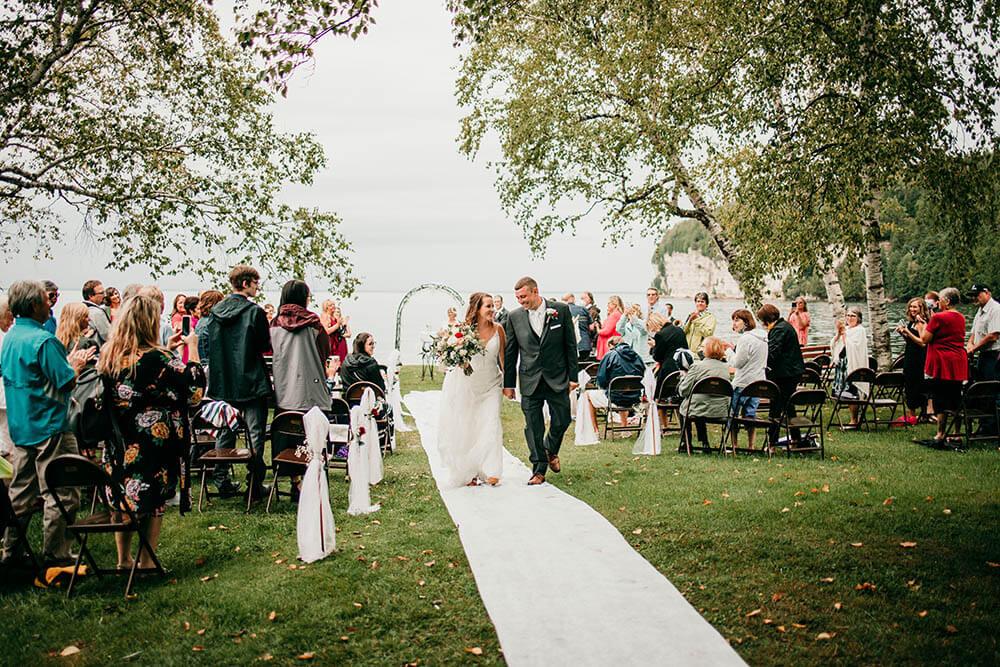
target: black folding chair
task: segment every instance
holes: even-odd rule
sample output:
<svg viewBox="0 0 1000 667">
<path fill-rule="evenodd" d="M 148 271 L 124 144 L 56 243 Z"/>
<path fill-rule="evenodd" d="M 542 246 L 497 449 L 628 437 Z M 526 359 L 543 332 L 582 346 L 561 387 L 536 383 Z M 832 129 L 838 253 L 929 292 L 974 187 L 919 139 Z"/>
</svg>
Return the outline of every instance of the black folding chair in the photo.
<svg viewBox="0 0 1000 667">
<path fill-rule="evenodd" d="M 728 447 L 727 442 L 734 433 L 737 437 L 737 444 L 730 448 L 735 453 L 754 453 L 768 451 L 770 430 L 772 426 L 781 426 L 780 420 L 772 416 L 772 410 L 779 404 L 781 397 L 780 389 L 774 382 L 767 380 L 759 380 L 747 385 L 741 392 L 741 398 L 755 398 L 760 401 L 755 416 L 742 416 L 734 410 L 724 432 L 723 439 L 723 452 Z M 763 430 L 763 438 L 760 450 L 755 450 L 749 447 L 745 448 L 738 448 L 738 432 L 741 427 L 748 429 Z"/>
<path fill-rule="evenodd" d="M 334 468 L 347 470 L 347 458 L 335 456 L 339 445 L 350 443 L 350 407 L 344 399 L 334 398 L 331 405 L 331 410 L 329 414 L 331 434 L 328 449 L 328 466 Z"/>
<path fill-rule="evenodd" d="M 365 381 L 352 383 L 344 393 L 343 397 L 350 406 L 353 407 L 359 404 L 365 389 L 370 388 L 374 392 L 376 399 L 381 399 L 383 403 L 387 403 L 385 400 L 385 393 L 379 386 L 373 383 Z M 387 453 L 392 432 L 392 424 L 387 414 L 381 414 L 375 417 L 379 432 L 379 442 L 383 456 Z"/>
<path fill-rule="evenodd" d="M 604 415 L 604 439 L 607 439 L 610 430 L 613 438 L 615 433 L 629 432 L 640 433 L 643 427 L 642 415 L 636 424 L 629 424 L 629 418 L 635 411 L 635 407 L 641 403 L 643 391 L 642 377 L 637 375 L 626 375 L 613 378 L 610 382 L 606 392 L 608 399 L 608 406 Z M 626 393 L 633 394 L 638 393 L 638 397 L 634 402 L 621 400 L 621 396 Z M 619 415 L 622 424 L 617 425 L 612 423 L 614 413 Z M 619 398 L 619 403 L 612 399 L 616 394 Z"/>
<path fill-rule="evenodd" d="M 818 374 L 822 374 L 822 366 L 813 359 L 811 359 L 804 362 L 805 369 L 812 369 Z"/>
<path fill-rule="evenodd" d="M 279 489 L 281 477 L 288 477 L 292 487 L 294 487 L 293 478 L 304 473 L 309 463 L 304 453 L 300 453 L 296 450 L 305 444 L 305 434 L 303 420 L 304 413 L 297 411 L 284 411 L 274 416 L 270 426 L 271 462 L 273 477 L 264 512 L 269 513 L 273 500 L 282 496 L 294 497 L 294 489 L 290 488 L 287 493 Z"/>
<path fill-rule="evenodd" d="M 17 514 L 10 500 L 8 488 L 4 481 L 0 478 L 0 536 L 3 536 L 8 529 L 13 529 L 15 536 L 15 540 L 10 550 L 15 556 L 8 566 L 17 567 L 25 565 L 35 577 L 41 572 L 41 563 L 31 546 L 28 536 L 27 528 L 31 518 L 38 510 L 38 506 L 33 506 L 20 515 Z M 18 558 L 23 551 L 27 558 L 27 563 Z"/>
<path fill-rule="evenodd" d="M 139 550 L 130 569 L 125 590 L 125 598 L 130 596 L 134 580 L 143 551 L 147 552 L 155 565 L 151 570 L 163 577 L 166 573 L 154 551 L 143 533 L 140 519 L 127 503 L 120 483 L 112 478 L 105 470 L 85 457 L 78 455 L 62 455 L 52 460 L 46 468 L 45 478 L 49 493 L 53 495 L 58 508 L 67 525 L 67 529 L 78 541 L 80 548 L 67 589 L 68 598 L 72 593 L 82 561 L 85 557 L 96 577 L 106 574 L 122 575 L 127 572 L 114 568 L 100 568 L 87 546 L 91 534 L 133 532 L 138 536 Z M 62 489 L 86 489 L 92 487 L 98 489 L 100 511 L 94 512 L 83 518 L 75 518 L 64 504 L 58 491 Z"/>
<path fill-rule="evenodd" d="M 869 362 L 869 368 L 873 371 L 877 373 L 879 370 L 879 364 L 877 358 L 873 356 L 869 356 L 868 360 Z"/>
<path fill-rule="evenodd" d="M 831 363 L 832 360 L 829 354 L 819 354 L 811 359 L 811 361 L 819 366 L 821 379 L 825 389 L 829 385 L 833 371 Z"/>
<path fill-rule="evenodd" d="M 899 354 L 893 361 L 890 368 L 891 371 L 896 371 L 903 370 L 905 359 L 905 354 Z"/>
<path fill-rule="evenodd" d="M 807 365 L 797 385 L 802 388 L 807 388 L 822 389 L 823 385 L 822 378 L 818 370 Z"/>
<path fill-rule="evenodd" d="M 875 383 L 876 372 L 869 368 L 861 367 L 848 374 L 845 382 L 848 386 L 860 383 L 869 383 L 869 390 L 867 396 L 862 397 L 860 394 L 854 397 L 839 394 L 834 397 L 834 405 L 826 428 L 831 426 L 835 417 L 840 428 L 844 426 L 840 413 L 843 407 L 856 406 L 858 415 L 858 429 L 863 425 L 867 426 L 867 412 L 871 404 L 871 386 Z"/>
<path fill-rule="evenodd" d="M 731 415 L 731 400 L 733 389 L 729 380 L 716 377 L 706 377 L 696 383 L 687 399 L 687 405 L 681 423 L 681 435 L 682 443 L 686 448 L 687 454 L 691 455 L 693 449 L 706 453 L 712 452 L 713 448 L 707 442 L 705 446 L 692 447 L 689 423 L 693 418 L 699 420 L 706 424 L 706 429 L 709 424 L 718 424 L 723 426 L 723 439 L 726 434 L 725 429 Z M 727 399 L 726 404 L 725 414 L 720 416 L 696 417 L 690 417 L 690 410 L 694 396 L 723 397 Z M 725 444 L 721 439 L 719 451 L 723 451 Z"/>
<path fill-rule="evenodd" d="M 901 409 L 904 402 L 905 380 L 902 371 L 891 371 L 877 374 L 871 388 L 870 406 L 872 415 L 870 425 L 876 428 L 881 424 L 892 426 L 896 425 L 895 418 L 897 411 Z M 889 410 L 888 418 L 879 419 L 879 410 Z M 904 418 L 899 424 L 909 429 L 909 424 Z"/>
<path fill-rule="evenodd" d="M 825 447 L 823 421 L 823 409 L 827 399 L 827 393 L 821 389 L 797 390 L 789 397 L 784 417 L 784 424 L 786 436 L 783 442 L 772 443 L 768 450 L 769 454 L 776 446 L 784 449 L 786 454 L 819 452 L 822 460 L 825 456 Z M 794 412 L 796 416 L 789 416 Z"/>
<path fill-rule="evenodd" d="M 597 380 L 597 374 L 600 364 L 596 362 L 593 363 L 590 363 L 583 367 L 583 370 L 587 373 L 590 378 L 584 389 L 598 389 Z"/>
<path fill-rule="evenodd" d="M 246 447 L 216 448 L 217 432 L 226 427 L 216 427 L 203 417 L 201 410 L 208 402 L 206 401 L 191 413 L 191 428 L 194 435 L 192 439 L 200 453 L 192 454 L 197 466 L 201 472 L 200 491 L 197 511 L 201 512 L 205 501 L 211 502 L 211 497 L 222 495 L 208 491 L 207 476 L 219 465 L 230 465 L 247 464 L 249 472 L 248 484 L 246 492 L 246 512 L 249 513 L 252 506 L 254 488 L 256 484 L 262 483 L 264 479 L 257 479 L 258 475 L 262 475 L 264 471 L 256 472 L 255 467 L 255 454 L 248 427 L 240 413 L 234 430 L 238 439 L 241 434 Z"/>
<path fill-rule="evenodd" d="M 681 371 L 674 371 L 665 377 L 657 389 L 656 402 L 657 408 L 661 410 L 664 417 L 661 421 L 661 433 L 666 434 L 672 431 L 679 430 L 679 409 L 682 402 L 676 391 L 682 375 Z M 670 427 L 671 419 L 675 415 L 678 419 L 678 426 Z"/>
<path fill-rule="evenodd" d="M 1000 410 L 997 403 L 1000 398 L 1000 381 L 977 381 L 967 387 L 963 395 L 960 410 L 954 415 L 949 426 L 947 435 L 953 438 L 961 436 L 964 447 L 968 447 L 972 442 L 981 441 L 1000 440 L 996 430 L 992 433 L 984 433 L 976 434 L 973 430 L 974 425 L 983 426 L 985 422 L 993 421 L 994 429 L 1000 426 Z M 944 441 L 949 441 L 947 436 Z"/>
</svg>

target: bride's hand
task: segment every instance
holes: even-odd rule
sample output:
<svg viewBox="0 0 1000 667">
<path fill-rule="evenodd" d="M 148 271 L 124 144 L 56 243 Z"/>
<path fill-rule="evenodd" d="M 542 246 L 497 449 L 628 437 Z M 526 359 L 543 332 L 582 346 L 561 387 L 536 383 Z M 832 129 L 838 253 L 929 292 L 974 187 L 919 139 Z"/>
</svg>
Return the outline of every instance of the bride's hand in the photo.
<svg viewBox="0 0 1000 667">
<path fill-rule="evenodd" d="M 515 396 L 515 390 L 512 388 L 503 388 L 503 395 L 510 400 L 514 400 Z"/>
</svg>

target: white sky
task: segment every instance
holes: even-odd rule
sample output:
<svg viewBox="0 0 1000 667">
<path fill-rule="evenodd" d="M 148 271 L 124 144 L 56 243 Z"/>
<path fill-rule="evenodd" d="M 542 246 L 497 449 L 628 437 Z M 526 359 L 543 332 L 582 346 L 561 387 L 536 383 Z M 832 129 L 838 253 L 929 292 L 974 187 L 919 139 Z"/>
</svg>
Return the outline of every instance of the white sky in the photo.
<svg viewBox="0 0 1000 667">
<path fill-rule="evenodd" d="M 360 40 L 330 39 L 320 45 L 315 65 L 296 74 L 287 98 L 275 104 L 276 123 L 281 130 L 314 132 L 327 153 L 328 165 L 311 187 L 288 190 L 289 201 L 333 211 L 344 220 L 344 231 L 354 247 L 355 272 L 362 280 L 359 290 L 404 290 L 422 282 L 445 282 L 464 292 L 476 288 L 492 291 L 510 286 L 521 275 L 530 274 L 555 291 L 588 289 L 598 292 L 642 292 L 654 276 L 650 258 L 656 240 L 635 235 L 633 242 L 603 249 L 601 231 L 596 220 L 584 223 L 575 235 L 552 239 L 544 260 L 533 260 L 519 229 L 501 212 L 486 161 L 497 154 L 488 146 L 474 163 L 458 153 L 456 138 L 461 113 L 453 97 L 458 53 L 452 46 L 450 19 L 441 0 L 417 2 L 387 2 L 376 10 L 377 26 Z M 67 293 L 93 276 L 115 285 L 148 281 L 148 273 L 140 269 L 124 272 L 102 269 L 108 260 L 98 249 L 74 239 L 72 223 L 53 261 L 34 262 L 28 252 L 4 253 L 9 263 L 0 265 L 0 286 L 22 277 L 53 278 Z M 191 288 L 193 280 L 175 276 L 161 281 L 165 289 Z"/>
</svg>

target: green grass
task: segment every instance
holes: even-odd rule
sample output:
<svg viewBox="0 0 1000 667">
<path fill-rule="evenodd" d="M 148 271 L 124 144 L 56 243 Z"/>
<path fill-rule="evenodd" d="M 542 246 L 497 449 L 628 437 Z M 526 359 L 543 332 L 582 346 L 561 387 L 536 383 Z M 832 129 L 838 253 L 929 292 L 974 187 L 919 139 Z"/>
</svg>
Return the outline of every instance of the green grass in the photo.
<svg viewBox="0 0 1000 667">
<path fill-rule="evenodd" d="M 546 479 L 600 511 L 723 634 L 749 664 L 800 664 L 831 661 L 849 664 L 999 664 L 1000 570 L 995 564 L 1000 561 L 1000 455 L 995 445 L 960 454 L 926 449 L 909 441 L 916 434 L 930 438 L 932 428 L 925 426 L 910 432 L 845 433 L 828 431 L 826 461 L 815 456 L 790 458 L 695 456 L 677 455 L 677 435 L 665 438 L 663 456 L 632 456 L 633 438 L 605 441 L 593 447 L 575 447 L 568 432 L 561 454 L 562 474 L 549 474 Z M 503 413 L 505 444 L 511 452 L 527 461 L 520 408 L 506 401 Z M 903 548 L 901 542 L 917 542 L 915 547 Z M 856 590 L 867 581 L 874 589 Z M 835 636 L 817 640 L 821 632 Z"/>
<path fill-rule="evenodd" d="M 398 452 L 386 460 L 386 479 L 372 490 L 373 501 L 382 503 L 382 510 L 365 518 L 346 516 L 348 485 L 339 471 L 332 471 L 331 493 L 337 527 L 337 554 L 301 569 L 289 570 L 297 555 L 294 508 L 285 499 L 267 516 L 258 505 L 250 516 L 239 511 L 239 499 L 218 501 L 204 512 L 180 517 L 173 511 L 166 516 L 159 554 L 170 573 L 168 581 L 145 577 L 136 584 L 137 599 L 123 599 L 124 578 L 86 579 L 68 601 L 61 590 L 38 591 L 8 572 L 0 572 L 0 603 L 4 628 L 1 664 L 118 664 L 128 655 L 133 664 L 162 665 L 201 664 L 246 664 L 272 657 L 268 664 L 305 664 L 296 657 L 314 651 L 316 664 L 399 665 L 414 663 L 425 665 L 465 663 L 498 664 L 503 662 L 495 632 L 482 605 L 455 528 L 440 499 L 415 432 L 400 434 Z M 95 551 L 101 563 L 114 564 L 113 546 L 108 536 Z M 72 643 L 83 650 L 73 658 L 51 657 Z M 474 658 L 465 648 L 480 647 L 484 654 Z M 40 540 L 37 517 L 33 524 L 34 545 Z"/>
<path fill-rule="evenodd" d="M 750 664 L 787 664 L 826 661 L 850 664 L 998 664 L 997 628 L 1000 617 L 1000 569 L 987 564 L 1000 562 L 1000 455 L 994 446 L 959 454 L 929 450 L 910 443 L 913 433 L 831 433 L 827 441 L 827 459 L 696 456 L 690 458 L 670 452 L 677 436 L 666 439 L 661 457 L 633 457 L 629 439 L 577 449 L 568 433 L 562 453 L 563 471 L 548 480 L 597 509 L 704 614 Z M 440 500 L 415 433 L 400 434 L 400 452 L 387 460 L 387 479 L 372 492 L 384 509 L 371 517 L 346 517 L 347 485 L 335 473 L 332 494 L 338 529 L 338 554 L 300 570 L 287 569 L 295 554 L 295 514 L 285 501 L 273 515 L 240 513 L 238 500 L 221 501 L 201 515 L 167 516 L 160 553 L 171 572 L 171 582 L 141 579 L 136 600 L 122 599 L 123 579 L 87 580 L 69 602 L 60 591 L 37 591 L 6 578 L 0 585 L 0 603 L 4 611 L 4 664 L 103 664 L 137 653 L 135 664 L 245 664 L 271 654 L 274 663 L 302 664 L 295 656 L 313 650 L 317 664 L 502 663 L 497 639 L 481 603 L 455 529 Z M 504 402 L 505 446 L 527 461 L 520 407 Z M 421 382 L 418 368 L 406 368 L 404 391 L 438 388 L 441 377 Z M 48 658 L 71 643 L 83 648 L 75 658 Z M 481 646 L 484 655 L 474 658 L 464 650 Z M 112 552 L 108 544 L 98 551 L 107 558 Z M 875 590 L 855 590 L 867 581 Z"/>
</svg>

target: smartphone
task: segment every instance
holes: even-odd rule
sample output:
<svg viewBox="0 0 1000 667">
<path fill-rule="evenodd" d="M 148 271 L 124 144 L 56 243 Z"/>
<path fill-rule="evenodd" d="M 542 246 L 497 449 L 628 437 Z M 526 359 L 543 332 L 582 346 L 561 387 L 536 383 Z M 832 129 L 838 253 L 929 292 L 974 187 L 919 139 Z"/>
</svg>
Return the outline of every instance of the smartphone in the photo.
<svg viewBox="0 0 1000 667">
<path fill-rule="evenodd" d="M 191 316 L 187 315 L 182 317 L 182 322 L 181 331 L 182 335 L 186 337 L 190 334 L 191 326 Z"/>
</svg>

